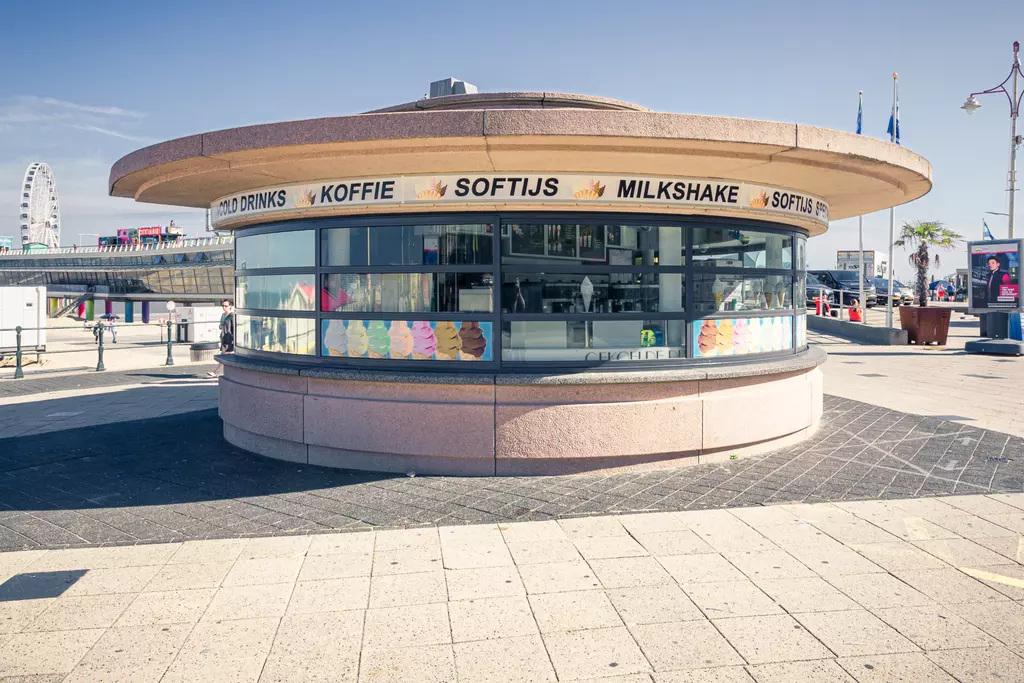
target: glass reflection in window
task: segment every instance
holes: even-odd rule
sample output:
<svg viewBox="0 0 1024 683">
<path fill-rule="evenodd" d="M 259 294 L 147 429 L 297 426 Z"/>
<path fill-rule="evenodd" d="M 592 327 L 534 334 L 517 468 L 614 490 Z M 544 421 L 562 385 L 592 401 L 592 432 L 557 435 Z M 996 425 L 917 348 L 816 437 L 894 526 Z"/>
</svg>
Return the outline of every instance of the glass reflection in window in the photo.
<svg viewBox="0 0 1024 683">
<path fill-rule="evenodd" d="M 792 277 L 777 275 L 719 274 L 698 274 L 694 284 L 695 288 L 694 305 L 697 312 L 706 314 L 730 311 L 759 311 L 788 309 L 792 307 Z"/>
<path fill-rule="evenodd" d="M 682 226 L 602 225 L 578 224 L 505 223 L 502 227 L 502 264 L 523 265 L 557 261 L 572 261 L 588 265 L 633 266 L 682 266 L 685 262 L 685 240 Z"/>
<path fill-rule="evenodd" d="M 329 229 L 322 232 L 322 264 L 326 266 L 487 265 L 493 264 L 493 227 L 487 224 L 396 226 L 359 227 Z"/>
<path fill-rule="evenodd" d="M 741 230 L 728 227 L 715 227 L 713 228 L 694 228 L 693 233 L 693 261 L 698 266 L 787 269 L 792 268 L 792 253 L 793 239 L 792 235 L 750 230 Z"/>
<path fill-rule="evenodd" d="M 664 360 L 685 358 L 685 320 L 615 320 L 553 321 L 504 321 L 502 329 L 502 359 L 506 361 L 580 361 L 599 362 Z"/>
<path fill-rule="evenodd" d="M 503 273 L 501 304 L 503 313 L 552 313 L 556 314 L 585 313 L 677 312 L 683 310 L 685 298 L 684 276 L 680 273 L 643 273 L 637 272 L 615 273 L 534 273 L 507 271 Z"/>
<path fill-rule="evenodd" d="M 241 308 L 311 311 L 315 310 L 314 276 L 310 274 L 288 274 L 284 275 L 250 276 L 242 275 L 236 276 L 236 285 L 235 306 Z"/>
<path fill-rule="evenodd" d="M 493 312 L 493 275 L 489 273 L 402 273 L 388 274 L 343 273 L 322 275 L 321 309 L 325 311 L 352 312 Z"/>
<path fill-rule="evenodd" d="M 236 345 L 243 348 L 271 352 L 307 355 L 315 354 L 315 320 L 267 316 L 255 316 L 243 314 L 236 314 Z"/>
<path fill-rule="evenodd" d="M 246 236 L 240 236 L 234 241 L 237 269 L 246 269 L 313 266 L 315 261 L 314 246 L 314 230 L 302 230 Z"/>
</svg>

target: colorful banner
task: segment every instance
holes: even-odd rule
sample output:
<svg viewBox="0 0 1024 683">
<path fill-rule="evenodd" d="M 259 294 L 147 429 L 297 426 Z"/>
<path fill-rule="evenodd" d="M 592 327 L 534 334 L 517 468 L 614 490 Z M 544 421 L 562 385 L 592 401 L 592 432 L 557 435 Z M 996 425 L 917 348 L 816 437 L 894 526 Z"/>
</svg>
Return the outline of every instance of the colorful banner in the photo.
<svg viewBox="0 0 1024 683">
<path fill-rule="evenodd" d="M 1020 290 L 1020 262 L 1021 240 L 968 242 L 970 261 L 971 283 L 969 293 L 969 304 L 968 308 L 970 313 L 983 313 L 998 310 L 1008 311 L 1021 309 Z"/>
<path fill-rule="evenodd" d="M 788 316 L 728 319 L 709 319 L 693 322 L 693 358 L 743 355 L 792 349 L 793 340 L 792 333 L 793 318 Z"/>
<path fill-rule="evenodd" d="M 493 357 L 492 322 L 440 321 L 323 320 L 322 325 L 322 355 L 333 357 L 403 360 L 466 361 L 491 361 Z"/>
<path fill-rule="evenodd" d="M 519 175 L 481 174 L 419 176 L 397 176 L 382 178 L 343 179 L 265 188 L 221 197 L 210 206 L 213 225 L 242 218 L 302 210 L 312 212 L 337 212 L 348 207 L 422 205 L 431 208 L 471 204 L 595 205 L 664 208 L 678 206 L 730 209 L 757 215 L 774 214 L 809 220 L 827 227 L 829 210 L 827 202 L 822 198 L 778 187 L 717 179 L 705 179 L 620 175 L 526 174 Z"/>
</svg>

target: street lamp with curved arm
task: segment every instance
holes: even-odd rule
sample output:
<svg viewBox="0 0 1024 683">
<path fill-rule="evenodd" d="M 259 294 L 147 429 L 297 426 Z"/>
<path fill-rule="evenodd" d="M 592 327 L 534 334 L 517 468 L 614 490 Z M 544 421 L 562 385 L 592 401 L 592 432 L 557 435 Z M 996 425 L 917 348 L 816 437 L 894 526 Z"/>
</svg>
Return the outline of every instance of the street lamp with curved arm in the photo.
<svg viewBox="0 0 1024 683">
<path fill-rule="evenodd" d="M 1013 61 L 1010 73 L 1001 84 L 987 90 L 971 93 L 967 99 L 961 107 L 969 115 L 982 106 L 976 96 L 1003 92 L 1007 97 L 1010 104 L 1011 130 L 1010 185 L 1008 228 L 1009 237 L 1013 239 L 1014 231 L 1014 214 L 1016 183 L 1015 171 L 1016 163 L 1016 149 L 1021 143 L 1021 136 L 1017 136 L 1016 125 L 1023 93 L 1019 92 L 1018 77 L 1024 77 L 1019 56 L 1020 43 L 1016 40 L 1013 44 Z M 1012 79 L 1012 92 L 1006 86 Z"/>
</svg>

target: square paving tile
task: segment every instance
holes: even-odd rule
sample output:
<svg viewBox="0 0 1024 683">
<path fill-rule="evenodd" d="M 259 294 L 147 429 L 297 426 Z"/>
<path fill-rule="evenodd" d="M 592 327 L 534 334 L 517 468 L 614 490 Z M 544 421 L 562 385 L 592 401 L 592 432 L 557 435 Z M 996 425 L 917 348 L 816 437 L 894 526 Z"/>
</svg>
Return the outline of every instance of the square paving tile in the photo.
<svg viewBox="0 0 1024 683">
<path fill-rule="evenodd" d="M 451 643 L 452 637 L 447 606 L 443 604 L 426 604 L 391 608 L 371 609 L 366 611 L 363 648 L 373 648 L 410 647 Z"/>
<path fill-rule="evenodd" d="M 144 591 L 168 591 L 207 588 L 219 588 L 234 562 L 221 562 L 169 564 L 164 566 L 145 587 Z"/>
<path fill-rule="evenodd" d="M 579 561 L 581 557 L 573 542 L 565 538 L 557 539 L 516 542 L 509 542 L 507 546 L 516 565 L 523 565 Z"/>
<path fill-rule="evenodd" d="M 711 582 L 718 582 L 734 580 L 741 580 L 748 578 L 720 554 L 699 554 L 697 555 L 687 555 L 659 557 L 658 560 L 674 579 L 681 585 L 685 586 L 690 583 Z"/>
<path fill-rule="evenodd" d="M 1024 564 L 1024 536 L 1018 534 L 1011 537 L 983 537 L 971 539 L 976 543 L 993 551 L 998 553 L 1012 562 L 1016 562 L 1020 564 Z"/>
<path fill-rule="evenodd" d="M 637 540 L 651 555 L 661 556 L 699 554 L 713 553 L 717 552 L 695 533 L 689 530 L 679 530 L 653 533 L 642 533 L 637 535 Z"/>
<path fill-rule="evenodd" d="M 553 520 L 525 522 L 499 524 L 498 526 L 504 539 L 507 544 L 564 540 L 568 538 L 559 523 Z"/>
<path fill-rule="evenodd" d="M 547 651 L 560 680 L 568 680 L 603 677 L 614 674 L 626 674 L 650 671 L 650 666 L 628 630 L 624 627 L 551 633 L 543 635 Z"/>
<path fill-rule="evenodd" d="M 840 657 L 919 651 L 918 647 L 866 610 L 851 610 L 840 612 L 806 613 L 797 615 L 797 619 L 815 636 Z"/>
<path fill-rule="evenodd" d="M 56 598 L 13 600 L 0 601 L 0 634 L 15 633 L 22 631 L 50 606 L 55 602 Z"/>
<path fill-rule="evenodd" d="M 876 615 L 924 650 L 983 647 L 999 644 L 996 640 L 957 616 L 951 610 L 937 605 L 918 607 L 902 607 L 873 611 Z"/>
<path fill-rule="evenodd" d="M 526 597 L 518 596 L 514 597 L 488 598 L 449 602 L 448 607 L 453 641 L 457 643 L 461 642 L 534 635 L 538 634 L 538 627 Z"/>
<path fill-rule="evenodd" d="M 755 580 L 812 577 L 816 574 L 782 549 L 771 551 L 741 552 L 724 552 L 723 556 L 749 578 Z"/>
<path fill-rule="evenodd" d="M 30 633 L 15 635 L 0 647 L 0 677 L 27 677 L 54 674 L 65 674 L 73 669 L 79 661 L 94 645 L 104 633 L 104 629 L 100 628 L 48 633 Z"/>
<path fill-rule="evenodd" d="M 436 570 L 443 569 L 440 544 L 385 550 L 377 549 L 373 555 L 372 575 L 380 575 L 411 573 L 419 573 Z M 386 532 L 379 532 L 378 541 L 382 535 Z"/>
<path fill-rule="evenodd" d="M 136 683 L 140 681 L 158 681 L 176 656 L 192 629 L 190 625 L 179 624 L 168 626 L 147 626 L 110 628 L 96 643 L 65 680 L 68 683 L 85 683 L 95 681 L 107 683 Z"/>
<path fill-rule="evenodd" d="M 525 595 L 526 591 L 515 567 L 489 567 L 485 568 L 445 570 L 448 595 L 450 600 L 463 600 L 494 597 L 504 597 Z"/>
<path fill-rule="evenodd" d="M 223 581 L 223 586 L 245 586 L 292 582 L 296 580 L 304 561 L 304 556 L 259 557 L 254 559 L 238 559 Z"/>
<path fill-rule="evenodd" d="M 832 653 L 825 647 L 790 615 L 718 619 L 713 623 L 748 663 L 753 664 L 820 659 L 832 657 Z M 841 613 L 826 613 L 830 615 Z"/>
<path fill-rule="evenodd" d="M 661 672 L 656 672 L 653 676 L 655 683 L 755 683 L 754 679 L 749 675 L 744 667 L 740 666 Z M 646 680 L 629 683 L 647 683 Z M 602 679 L 601 683 L 605 683 L 606 679 Z"/>
<path fill-rule="evenodd" d="M 481 683 L 541 683 L 555 680 L 555 673 L 539 636 L 533 635 L 463 643 L 457 642 L 454 646 L 456 669 L 459 681 L 471 681 Z"/>
<path fill-rule="evenodd" d="M 882 609 L 896 607 L 923 606 L 933 604 L 933 600 L 889 574 L 870 574 L 828 578 L 828 582 L 833 586 L 862 606 L 869 609 Z"/>
<path fill-rule="evenodd" d="M 247 539 L 222 539 L 218 540 L 196 540 L 183 542 L 173 556 L 167 561 L 171 564 L 201 564 L 217 562 L 233 562 L 238 558 L 247 542 Z"/>
<path fill-rule="evenodd" d="M 961 568 L 962 572 L 977 580 L 996 591 L 1014 600 L 1024 600 L 1024 566 L 1018 564 L 990 565 L 979 568 L 965 567 Z"/>
<path fill-rule="evenodd" d="M 859 605 L 822 579 L 817 577 L 804 578 L 761 580 L 757 582 L 758 587 L 790 613 L 837 611 L 852 609 L 857 609 Z"/>
<path fill-rule="evenodd" d="M 166 563 L 179 552 L 182 544 L 178 543 L 167 543 L 163 544 L 150 544 L 116 547 L 109 553 L 93 565 L 93 569 L 116 568 L 121 568 L 156 565 L 161 566 Z"/>
<path fill-rule="evenodd" d="M 310 683 L 353 683 L 357 680 L 364 614 L 361 610 L 352 611 L 288 616 L 281 621 L 259 683 L 287 683 L 298 680 Z"/>
<path fill-rule="evenodd" d="M 647 586 L 608 590 L 607 594 L 622 620 L 628 625 L 661 623 L 704 619 L 703 614 L 678 586 L 673 584 L 662 584 L 654 586 Z"/>
<path fill-rule="evenodd" d="M 369 604 L 370 608 L 388 607 L 439 602 L 444 603 L 448 598 L 444 572 L 440 570 L 422 573 L 375 576 L 371 578 Z"/>
<path fill-rule="evenodd" d="M 591 537 L 628 536 L 628 532 L 617 518 L 606 516 L 596 516 L 579 518 L 563 519 L 558 522 L 568 537 L 572 539 Z"/>
<path fill-rule="evenodd" d="M 408 683 L 412 681 L 427 683 L 451 683 L 456 677 L 454 654 L 451 644 L 420 647 L 380 648 L 367 649 L 363 651 L 359 679 L 360 683 Z"/>
<path fill-rule="evenodd" d="M 577 591 L 531 595 L 529 601 L 541 633 L 587 629 L 617 627 L 624 624 L 604 591 Z"/>
<path fill-rule="evenodd" d="M 631 627 L 637 641 L 656 671 L 721 667 L 743 664 L 743 659 L 711 623 L 705 620 L 641 625 Z"/>
<path fill-rule="evenodd" d="M 58 598 L 30 624 L 23 630 L 27 632 L 50 631 L 62 631 L 111 627 L 135 596 L 119 594 Z"/>
<path fill-rule="evenodd" d="M 892 543 L 851 544 L 850 547 L 876 564 L 891 572 L 914 570 L 941 569 L 949 567 L 949 565 L 930 554 L 905 541 L 897 541 Z"/>
<path fill-rule="evenodd" d="M 334 534 L 325 534 L 313 536 L 307 551 L 307 556 L 363 554 L 367 553 L 372 555 L 375 546 L 376 534 L 372 530 L 346 533 Z"/>
<path fill-rule="evenodd" d="M 64 595 L 70 597 L 75 596 L 126 593 L 136 593 L 142 590 L 160 570 L 160 565 L 145 565 L 118 568 L 98 569 L 91 569 L 68 588 Z"/>
<path fill-rule="evenodd" d="M 295 535 L 297 536 L 287 536 L 250 539 L 241 552 L 240 559 L 248 559 L 269 558 L 291 556 L 304 556 L 312 541 L 312 536 Z"/>
<path fill-rule="evenodd" d="M 139 594 L 118 619 L 115 627 L 162 625 L 180 623 L 189 624 L 198 622 L 218 589 L 202 589 L 145 593 Z"/>
<path fill-rule="evenodd" d="M 552 563 L 524 566 L 519 568 L 519 574 L 529 594 L 567 591 L 589 590 L 602 587 L 595 573 L 588 564 L 582 561 L 564 563 Z"/>
<path fill-rule="evenodd" d="M 372 555 L 369 551 L 360 553 L 348 553 L 326 554 L 314 556 L 309 554 L 305 557 L 298 575 L 298 581 L 356 577 L 360 576 L 370 576 L 372 564 Z"/>
<path fill-rule="evenodd" d="M 775 601 L 749 580 L 703 583 L 688 585 L 685 591 L 694 603 L 711 619 L 726 617 L 753 616 L 784 613 Z"/>
<path fill-rule="evenodd" d="M 267 617 L 284 617 L 295 584 L 284 583 L 268 585 L 225 587 L 217 591 L 202 618 L 204 620 L 249 619 Z"/>
<path fill-rule="evenodd" d="M 928 658 L 962 683 L 978 683 L 992 681 L 1024 681 L 1024 659 L 1002 647 L 950 650 L 926 653 Z"/>
<path fill-rule="evenodd" d="M 257 680 L 264 665 L 280 621 L 275 618 L 257 619 L 201 622 L 192 631 L 178 655 L 168 669 L 161 683 L 184 683 L 198 680 L 211 681 L 250 681 Z"/>
<path fill-rule="evenodd" d="M 419 528 L 385 530 L 375 532 L 375 552 L 389 551 L 423 547 L 429 547 L 440 548 L 440 541 L 437 527 Z"/>
<path fill-rule="evenodd" d="M 837 542 L 829 540 L 829 542 L 811 546 L 787 546 L 787 551 L 807 567 L 822 577 L 841 576 L 871 573 L 881 573 L 887 571 L 860 554 Z"/>
<path fill-rule="evenodd" d="M 287 611 L 290 614 L 308 614 L 322 612 L 329 612 L 367 608 L 371 580 L 367 577 L 354 577 L 356 578 L 301 582 L 295 584 Z"/>
<path fill-rule="evenodd" d="M 949 606 L 957 615 L 1004 643 L 1012 649 L 1024 648 L 1024 604 L 1011 601 L 992 603 L 974 603 Z"/>
<path fill-rule="evenodd" d="M 621 515 L 618 518 L 620 523 L 634 536 L 642 534 L 681 531 L 687 528 L 680 514 L 675 512 L 650 512 L 648 513 L 641 513 Z"/>
<path fill-rule="evenodd" d="M 653 557 L 641 557 L 592 560 L 589 563 L 603 586 L 608 589 L 655 585 L 671 582 L 671 578 L 659 562 Z"/>
<path fill-rule="evenodd" d="M 755 665 L 748 668 L 750 674 L 757 683 L 857 683 L 834 659 L 796 662 L 785 662 Z"/>
<path fill-rule="evenodd" d="M 648 555 L 648 551 L 629 536 L 598 536 L 594 537 L 581 537 L 574 540 L 575 547 L 586 560 L 613 558 L 638 557 Z"/>
<path fill-rule="evenodd" d="M 943 604 L 949 605 L 963 603 L 986 602 L 1000 602 L 1006 599 L 1003 594 L 973 577 L 955 568 L 948 567 L 940 570 L 922 570 L 902 571 L 898 573 L 899 578 L 923 594 Z"/>
<path fill-rule="evenodd" d="M 910 683 L 957 683 L 955 679 L 930 660 L 924 653 L 905 653 L 903 654 L 873 655 L 860 657 L 839 658 L 838 663 L 861 683 L 891 683 L 895 681 Z"/>
<path fill-rule="evenodd" d="M 967 539 L 941 539 L 925 541 L 915 541 L 914 545 L 956 567 L 967 565 L 976 566 L 1004 564 L 1006 558 L 1001 555 Z"/>
</svg>

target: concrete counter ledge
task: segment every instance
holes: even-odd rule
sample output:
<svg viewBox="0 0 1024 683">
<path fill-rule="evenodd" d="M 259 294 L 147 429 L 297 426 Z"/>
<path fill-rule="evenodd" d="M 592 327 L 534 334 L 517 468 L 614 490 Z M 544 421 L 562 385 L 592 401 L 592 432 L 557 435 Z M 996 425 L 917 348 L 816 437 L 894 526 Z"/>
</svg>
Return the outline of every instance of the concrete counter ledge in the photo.
<svg viewBox="0 0 1024 683">
<path fill-rule="evenodd" d="M 226 440 L 242 448 L 270 457 L 330 467 L 427 474 L 472 475 L 555 474 L 623 467 L 667 467 L 708 462 L 770 450 L 806 438 L 816 427 L 821 416 L 823 351 L 811 349 L 793 356 L 751 363 L 644 372 L 597 372 L 539 375 L 357 371 L 261 361 L 237 356 L 220 357 L 226 368 L 220 387 L 220 409 Z"/>
</svg>

